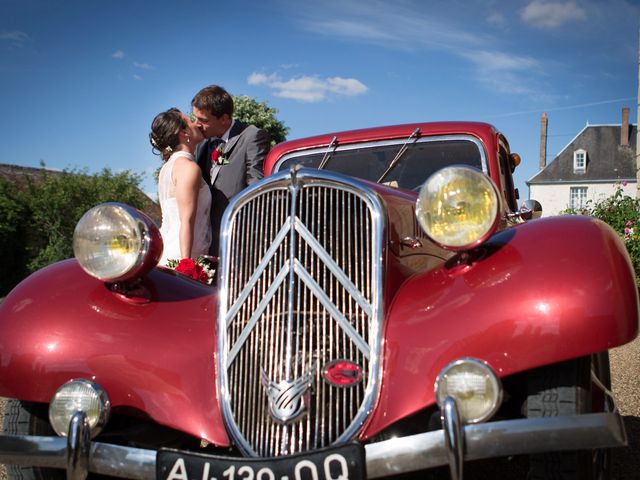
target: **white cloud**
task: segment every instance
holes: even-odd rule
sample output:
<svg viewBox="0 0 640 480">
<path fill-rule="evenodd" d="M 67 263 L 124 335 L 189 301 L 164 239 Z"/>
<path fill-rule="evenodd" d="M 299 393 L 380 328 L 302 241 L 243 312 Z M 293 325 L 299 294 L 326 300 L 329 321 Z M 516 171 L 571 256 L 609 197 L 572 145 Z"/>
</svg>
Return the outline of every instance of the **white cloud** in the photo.
<svg viewBox="0 0 640 480">
<path fill-rule="evenodd" d="M 490 14 L 487 18 L 487 22 L 493 25 L 495 25 L 500 26 L 506 24 L 506 19 L 504 15 L 499 12 L 495 12 Z"/>
<path fill-rule="evenodd" d="M 331 0 L 327 2 L 318 2 L 316 6 L 305 4 L 306 8 L 299 8 L 303 28 L 321 34 L 333 37 L 339 37 L 371 43 L 389 48 L 397 48 L 405 50 L 418 50 L 425 47 L 449 50 L 468 45 L 486 45 L 488 38 L 458 27 L 449 20 L 437 17 L 431 10 L 423 8 L 419 1 L 416 6 L 406 2 L 386 2 L 382 0 L 368 0 L 366 10 L 362 8 L 362 2 L 358 0 Z M 332 11 L 331 17 L 327 18 L 326 11 Z"/>
<path fill-rule="evenodd" d="M 464 60 L 473 68 L 475 79 L 490 89 L 501 93 L 526 94 L 533 98 L 543 93 L 536 83 L 544 73 L 543 65 L 534 58 L 520 55 L 504 50 L 498 46 L 498 41 L 488 30 L 478 33 L 467 28 L 444 8 L 437 11 L 433 9 L 424 9 L 419 1 L 406 0 L 392 3 L 381 0 L 368 0 L 368 8 L 364 10 L 359 0 L 326 0 L 321 5 L 305 4 L 297 10 L 302 28 L 339 40 L 356 41 L 375 45 L 382 48 L 417 52 L 421 56 L 430 51 Z M 493 25 L 507 26 L 508 22 L 504 12 L 496 12 L 484 18 Z M 322 15 L 320 9 L 333 11 L 330 19 Z M 544 6 L 553 1 L 555 6 L 559 0 L 545 0 Z M 575 0 L 571 0 L 570 5 L 575 6 Z"/>
<path fill-rule="evenodd" d="M 0 31 L 0 42 L 4 43 L 5 42 L 13 47 L 19 48 L 23 47 L 26 42 L 31 41 L 31 38 L 26 33 L 19 31 Z"/>
<path fill-rule="evenodd" d="M 498 51 L 473 51 L 462 55 L 475 64 L 477 67 L 490 72 L 499 73 L 503 73 L 507 71 L 530 71 L 542 68 L 540 64 L 536 59 L 529 57 L 513 55 Z"/>
<path fill-rule="evenodd" d="M 334 95 L 339 96 L 355 96 L 364 94 L 368 91 L 368 87 L 358 80 L 353 78 L 332 77 L 326 78 L 306 75 L 285 80 L 274 74 L 268 75 L 254 72 L 248 78 L 249 85 L 264 85 L 273 90 L 275 95 L 280 97 L 287 98 L 310 103 L 323 101 Z"/>
<path fill-rule="evenodd" d="M 395 41 L 401 38 L 395 33 L 398 29 L 389 29 L 379 28 L 379 26 L 372 23 L 363 23 L 359 21 L 352 21 L 341 19 L 335 20 L 326 20 L 309 23 L 309 25 L 313 30 L 332 32 L 337 35 L 363 39 L 382 41 Z"/>
<path fill-rule="evenodd" d="M 141 81 L 142 79 L 142 77 L 140 75 L 134 74 L 132 76 L 134 80 Z"/>
<path fill-rule="evenodd" d="M 146 63 L 134 62 L 133 61 L 133 65 L 138 68 L 147 70 L 151 70 L 155 68 L 151 65 Z"/>
<path fill-rule="evenodd" d="M 249 85 L 258 85 L 269 84 L 270 82 L 277 81 L 277 78 L 273 74 L 268 76 L 264 74 L 254 72 L 248 77 L 248 81 Z"/>
<path fill-rule="evenodd" d="M 12 41 L 20 43 L 30 40 L 30 37 L 26 33 L 19 31 L 2 31 L 0 34 L 0 40 L 5 40 Z"/>
<path fill-rule="evenodd" d="M 550 29 L 557 28 L 567 23 L 577 21 L 582 21 L 587 20 L 586 11 L 574 2 L 565 2 L 538 0 L 533 0 L 521 11 L 521 19 L 526 23 L 534 27 Z"/>
<path fill-rule="evenodd" d="M 490 89 L 504 94 L 525 95 L 538 98 L 540 95 L 528 80 L 534 72 L 542 71 L 542 64 L 532 57 L 513 55 L 498 51 L 490 51 L 472 51 L 461 54 L 474 65 L 477 79 Z"/>
<path fill-rule="evenodd" d="M 334 93 L 350 96 L 357 96 L 365 93 L 369 90 L 363 83 L 356 79 L 350 78 L 332 77 L 327 79 L 327 88 Z"/>
<path fill-rule="evenodd" d="M 124 52 L 121 50 L 117 50 L 110 56 L 115 59 L 120 59 L 124 58 Z"/>
</svg>

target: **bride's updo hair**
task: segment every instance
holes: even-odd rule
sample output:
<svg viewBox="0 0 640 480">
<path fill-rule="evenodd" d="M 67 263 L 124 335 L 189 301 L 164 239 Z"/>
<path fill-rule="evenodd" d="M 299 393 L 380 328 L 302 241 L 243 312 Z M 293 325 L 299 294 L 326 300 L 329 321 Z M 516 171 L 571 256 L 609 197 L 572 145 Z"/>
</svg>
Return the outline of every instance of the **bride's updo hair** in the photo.
<svg viewBox="0 0 640 480">
<path fill-rule="evenodd" d="M 160 155 L 165 162 L 176 149 L 180 143 L 179 136 L 179 132 L 187 128 L 188 126 L 181 112 L 176 108 L 170 108 L 170 109 L 157 115 L 152 122 L 151 131 L 149 136 L 153 152 Z"/>
</svg>

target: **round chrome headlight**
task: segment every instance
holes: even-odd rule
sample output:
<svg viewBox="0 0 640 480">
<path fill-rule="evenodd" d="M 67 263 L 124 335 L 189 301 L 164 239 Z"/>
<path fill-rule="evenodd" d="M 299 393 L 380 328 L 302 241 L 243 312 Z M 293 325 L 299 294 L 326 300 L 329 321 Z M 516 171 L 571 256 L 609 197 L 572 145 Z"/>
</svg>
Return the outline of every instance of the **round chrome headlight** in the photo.
<svg viewBox="0 0 640 480">
<path fill-rule="evenodd" d="M 445 367 L 438 376 L 435 386 L 436 400 L 439 406 L 443 405 L 445 399 L 448 395 L 455 400 L 462 423 L 475 423 L 487 420 L 496 412 L 502 400 L 502 386 L 499 378 L 487 364 L 478 360 L 470 358 L 465 358 L 453 362 Z"/>
<path fill-rule="evenodd" d="M 106 393 L 99 385 L 84 379 L 74 379 L 61 386 L 56 392 L 50 403 L 49 410 L 49 420 L 55 432 L 60 436 L 67 437 L 69 426 L 72 416 L 79 411 L 83 411 L 87 416 L 92 439 L 103 429 L 108 419 L 110 411 L 110 402 Z"/>
<path fill-rule="evenodd" d="M 135 209 L 126 205 L 114 203 L 96 205 L 85 213 L 76 226 L 73 237 L 74 255 L 83 269 L 89 274 L 103 281 L 110 282 L 120 281 L 143 273 L 157 264 L 163 249 L 162 241 L 158 228 L 147 216 Z"/>
<path fill-rule="evenodd" d="M 495 230 L 498 224 L 500 208 L 500 199 L 496 186 L 490 178 L 475 168 L 464 166 L 452 166 L 441 169 L 430 176 L 420 190 L 416 207 L 417 219 L 427 235 L 442 247 L 457 250 L 471 248 L 485 241 Z"/>
</svg>

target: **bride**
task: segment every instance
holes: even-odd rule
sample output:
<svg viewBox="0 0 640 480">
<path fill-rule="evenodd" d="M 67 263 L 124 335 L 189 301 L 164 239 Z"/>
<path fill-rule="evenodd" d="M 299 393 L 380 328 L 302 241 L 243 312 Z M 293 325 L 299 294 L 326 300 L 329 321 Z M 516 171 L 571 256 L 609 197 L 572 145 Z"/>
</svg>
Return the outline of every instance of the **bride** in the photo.
<svg viewBox="0 0 640 480">
<path fill-rule="evenodd" d="M 210 212 L 211 202 L 211 191 L 203 179 L 199 166 L 195 163 L 194 152 L 198 143 L 203 140 L 202 133 L 190 118 L 174 107 L 157 115 L 153 120 L 149 137 L 155 153 L 159 154 L 165 162 L 159 173 L 158 186 L 159 198 L 162 214 L 162 224 L 160 229 L 164 243 L 164 249 L 160 263 L 166 265 L 169 259 L 179 260 L 185 258 L 195 258 L 207 254 L 211 240 Z"/>
</svg>

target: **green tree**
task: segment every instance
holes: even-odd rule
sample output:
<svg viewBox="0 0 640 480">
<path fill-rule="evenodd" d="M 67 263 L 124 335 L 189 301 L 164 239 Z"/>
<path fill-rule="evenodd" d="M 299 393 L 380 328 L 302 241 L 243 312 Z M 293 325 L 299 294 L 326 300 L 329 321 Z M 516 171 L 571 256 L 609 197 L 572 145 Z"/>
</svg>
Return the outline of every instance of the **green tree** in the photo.
<svg viewBox="0 0 640 480">
<path fill-rule="evenodd" d="M 16 268 L 13 277 L 0 285 L 0 295 L 3 295 L 28 273 L 41 268 L 49 264 L 73 256 L 72 239 L 75 226 L 82 215 L 90 208 L 97 204 L 112 201 L 125 203 L 143 211 L 152 201 L 138 188 L 142 180 L 143 176 L 127 171 L 115 173 L 106 168 L 97 174 L 91 175 L 85 170 L 66 170 L 60 173 L 47 171 L 43 169 L 34 176 L 26 177 L 23 187 L 18 188 L 5 181 L 0 183 L 0 250 L 10 252 L 21 260 L 22 268 Z"/>
<path fill-rule="evenodd" d="M 285 141 L 289 130 L 281 121 L 276 118 L 277 110 L 268 106 L 266 102 L 259 102 L 252 98 L 246 95 L 244 96 L 234 96 L 234 117 L 245 123 L 252 124 L 260 128 L 265 130 L 270 134 L 272 146 L 278 143 Z"/>
</svg>

